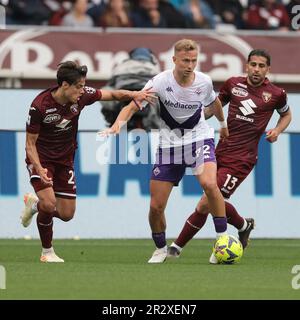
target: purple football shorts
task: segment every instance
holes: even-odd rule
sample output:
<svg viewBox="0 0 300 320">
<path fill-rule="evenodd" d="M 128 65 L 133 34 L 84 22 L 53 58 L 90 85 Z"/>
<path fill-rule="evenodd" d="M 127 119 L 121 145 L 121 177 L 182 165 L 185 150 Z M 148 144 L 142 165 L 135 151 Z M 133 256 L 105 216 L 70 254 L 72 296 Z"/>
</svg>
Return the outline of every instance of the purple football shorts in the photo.
<svg viewBox="0 0 300 320">
<path fill-rule="evenodd" d="M 156 155 L 156 161 L 153 167 L 152 172 L 151 179 L 154 180 L 167 181 L 171 182 L 177 187 L 185 172 L 186 168 L 191 167 L 193 172 L 202 165 L 206 162 L 216 162 L 215 154 L 215 150 L 214 139 L 205 139 L 207 140 L 195 142 L 191 144 L 178 147 L 164 148 L 158 148 Z"/>
</svg>

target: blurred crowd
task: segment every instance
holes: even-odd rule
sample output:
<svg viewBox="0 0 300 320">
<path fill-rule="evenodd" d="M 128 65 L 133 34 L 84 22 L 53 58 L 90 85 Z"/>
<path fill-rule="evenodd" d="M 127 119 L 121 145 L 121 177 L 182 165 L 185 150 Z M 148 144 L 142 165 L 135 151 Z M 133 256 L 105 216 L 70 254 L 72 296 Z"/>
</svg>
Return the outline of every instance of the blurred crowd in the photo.
<svg viewBox="0 0 300 320">
<path fill-rule="evenodd" d="M 292 10 L 293 6 L 300 5 L 300 0 L 71 0 L 67 1 L 59 0 L 0 0 L 0 4 L 4 5 L 6 9 L 6 23 L 10 25 L 48 25 L 74 27 L 124 27 L 147 28 L 186 28 L 209 29 L 223 28 L 261 30 L 292 30 L 292 18 L 297 15 L 297 10 Z"/>
</svg>

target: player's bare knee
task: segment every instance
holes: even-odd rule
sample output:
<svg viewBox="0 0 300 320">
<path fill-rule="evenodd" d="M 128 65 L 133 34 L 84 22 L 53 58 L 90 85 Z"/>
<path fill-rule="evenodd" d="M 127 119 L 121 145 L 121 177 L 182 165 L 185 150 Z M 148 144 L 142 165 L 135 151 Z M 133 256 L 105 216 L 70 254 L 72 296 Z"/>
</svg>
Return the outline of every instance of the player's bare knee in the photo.
<svg viewBox="0 0 300 320">
<path fill-rule="evenodd" d="M 164 206 L 159 204 L 151 204 L 150 207 L 150 212 L 152 215 L 161 216 L 164 212 Z"/>
<path fill-rule="evenodd" d="M 205 215 L 209 213 L 209 207 L 207 203 L 203 204 L 198 204 L 196 208 L 196 213 L 200 215 Z"/>
<path fill-rule="evenodd" d="M 42 210 L 46 212 L 51 212 L 51 213 L 55 211 L 56 209 L 56 203 L 55 199 L 43 199 L 45 200 L 40 200 L 40 204 L 39 205 Z"/>
<path fill-rule="evenodd" d="M 60 219 L 65 222 L 67 222 L 73 219 L 75 212 L 75 210 L 71 209 L 70 210 L 62 212 L 61 214 L 60 212 Z"/>
<path fill-rule="evenodd" d="M 207 180 L 203 184 L 202 182 L 202 187 L 204 190 L 207 196 L 212 195 L 218 190 L 218 186 L 217 186 L 216 182 Z"/>
</svg>

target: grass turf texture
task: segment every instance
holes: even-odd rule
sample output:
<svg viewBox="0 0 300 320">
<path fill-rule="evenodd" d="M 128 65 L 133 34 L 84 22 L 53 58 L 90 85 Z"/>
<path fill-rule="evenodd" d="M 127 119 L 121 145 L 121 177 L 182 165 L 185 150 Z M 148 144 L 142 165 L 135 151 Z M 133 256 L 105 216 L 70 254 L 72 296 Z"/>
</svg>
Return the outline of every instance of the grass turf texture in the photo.
<svg viewBox="0 0 300 320">
<path fill-rule="evenodd" d="M 1 239 L 0 244 L 0 264 L 6 268 L 7 277 L 6 290 L 0 290 L 0 300 L 9 299 L 91 299 L 95 300 L 126 299 L 132 300 L 149 299 L 197 299 L 300 299 L 300 290 L 293 289 L 291 283 L 294 276 L 291 272 L 293 266 L 300 263 L 300 240 L 252 240 L 251 245 L 246 251 L 240 263 L 236 265 L 208 265 L 208 259 L 212 251 L 213 240 L 193 240 L 185 249 L 180 258 L 169 260 L 162 264 L 154 265 L 146 264 L 154 248 L 151 240 L 56 240 L 54 244 L 56 253 L 67 261 L 63 264 L 45 264 L 39 262 L 40 244 L 38 240 L 11 240 Z"/>
</svg>

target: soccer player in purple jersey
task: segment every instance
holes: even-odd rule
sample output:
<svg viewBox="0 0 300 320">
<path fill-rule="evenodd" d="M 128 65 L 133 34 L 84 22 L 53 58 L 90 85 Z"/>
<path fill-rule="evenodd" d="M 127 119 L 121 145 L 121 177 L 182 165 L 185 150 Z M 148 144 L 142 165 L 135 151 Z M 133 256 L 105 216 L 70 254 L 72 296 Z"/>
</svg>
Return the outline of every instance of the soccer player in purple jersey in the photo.
<svg viewBox="0 0 300 320">
<path fill-rule="evenodd" d="M 258 143 L 265 130 L 267 125 L 275 109 L 279 114 L 279 119 L 275 128 L 268 130 L 266 134 L 266 139 L 271 143 L 277 141 L 278 137 L 288 126 L 291 120 L 291 112 L 287 103 L 286 93 L 283 89 L 276 86 L 270 82 L 266 76 L 270 69 L 270 55 L 264 50 L 257 49 L 250 52 L 246 66 L 247 77 L 233 77 L 227 80 L 220 90 L 219 97 L 224 107 L 229 102 L 228 116 L 227 120 L 229 132 L 229 137 L 225 140 L 220 140 L 216 148 L 217 168 L 217 179 L 218 185 L 225 199 L 229 199 L 237 188 L 253 169 L 257 161 Z M 178 257 L 182 249 L 204 225 L 210 211 L 209 209 L 206 195 L 204 194 L 193 213 L 188 218 L 179 236 L 168 249 L 168 257 Z M 238 229 L 239 237 L 244 249 L 246 248 L 251 230 L 254 228 L 254 219 L 250 218 L 246 219 L 240 216 L 233 205 L 225 201 L 227 221 Z M 210 263 L 216 264 L 217 262 L 213 254 L 210 258 Z M 212 115 L 206 109 L 206 117 L 208 118 Z"/>
<path fill-rule="evenodd" d="M 45 262 L 64 262 L 64 260 L 58 257 L 55 253 L 52 246 L 53 230 L 53 216 L 65 221 L 72 220 L 75 212 L 76 198 L 76 186 L 74 168 L 74 157 L 77 146 L 76 138 L 78 129 L 78 122 L 81 112 L 85 106 L 90 105 L 97 101 L 106 100 L 134 100 L 137 105 L 152 97 L 150 90 L 138 91 L 116 90 L 100 90 L 85 86 L 87 68 L 71 61 L 60 63 L 57 72 L 57 85 L 42 92 L 34 99 L 30 107 L 26 128 L 26 161 L 31 183 L 37 196 L 28 192 L 24 197 L 25 207 L 22 212 L 21 222 L 25 228 L 30 224 L 34 214 L 38 212 L 37 219 L 37 224 L 42 244 L 42 253 L 40 261 Z"/>
<path fill-rule="evenodd" d="M 157 75 L 146 84 L 144 88 L 153 88 L 158 98 L 160 109 L 161 126 L 160 131 L 160 142 L 150 182 L 150 191 L 151 197 L 149 215 L 149 222 L 152 233 L 152 238 L 156 247 L 148 263 L 163 263 L 167 256 L 166 227 L 165 209 L 173 187 L 178 185 L 185 173 L 186 167 L 191 167 L 196 178 L 205 191 L 212 213 L 217 237 L 226 234 L 227 227 L 224 200 L 218 187 L 216 173 L 217 169 L 215 157 L 214 138 L 214 130 L 205 122 L 204 111 L 207 107 L 211 107 L 214 114 L 220 122 L 220 139 L 226 139 L 228 135 L 227 125 L 225 121 L 222 106 L 213 89 L 212 81 L 209 76 L 195 70 L 199 52 L 198 44 L 189 39 L 182 39 L 175 43 L 173 60 L 175 69 L 166 70 Z M 103 132 L 103 134 L 119 133 L 122 122 L 128 121 L 138 108 L 131 102 L 127 107 L 123 108 L 112 127 Z M 182 149 L 186 156 L 196 159 L 191 161 L 182 155 Z M 170 154 L 170 161 L 164 161 Z"/>
</svg>

